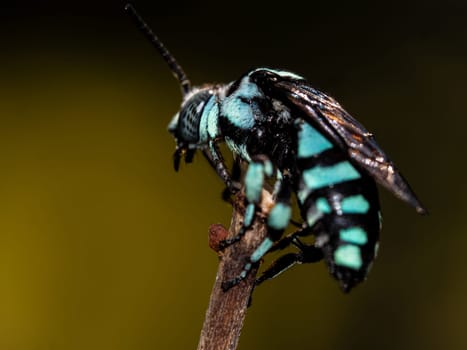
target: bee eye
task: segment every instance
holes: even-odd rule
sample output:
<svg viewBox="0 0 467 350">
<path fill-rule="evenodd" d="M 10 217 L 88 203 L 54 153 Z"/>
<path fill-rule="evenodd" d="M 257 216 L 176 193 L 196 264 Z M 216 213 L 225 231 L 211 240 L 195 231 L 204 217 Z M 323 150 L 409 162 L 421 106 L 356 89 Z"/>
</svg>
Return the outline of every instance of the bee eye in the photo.
<svg viewBox="0 0 467 350">
<path fill-rule="evenodd" d="M 191 97 L 188 101 L 186 101 L 180 113 L 180 118 L 177 129 L 179 137 L 184 141 L 188 143 L 197 143 L 199 140 L 199 127 L 202 114 L 207 101 L 212 95 L 209 90 L 202 90 L 196 94 Z"/>
</svg>

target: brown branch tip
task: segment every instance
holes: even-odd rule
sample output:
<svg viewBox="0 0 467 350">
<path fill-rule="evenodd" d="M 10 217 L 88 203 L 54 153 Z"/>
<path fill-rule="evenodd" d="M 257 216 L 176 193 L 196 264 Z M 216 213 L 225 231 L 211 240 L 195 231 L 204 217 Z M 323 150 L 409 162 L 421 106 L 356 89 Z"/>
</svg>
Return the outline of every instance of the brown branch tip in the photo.
<svg viewBox="0 0 467 350">
<path fill-rule="evenodd" d="M 219 242 L 227 238 L 234 237 L 239 231 L 243 223 L 244 207 L 244 196 L 240 194 L 236 196 L 234 203 L 231 224 L 228 231 L 220 224 L 211 225 L 209 232 L 209 246 L 219 255 L 219 265 L 199 341 L 198 350 L 235 350 L 238 344 L 241 331 L 246 314 L 251 294 L 254 288 L 258 266 L 254 266 L 249 274 L 242 282 L 225 292 L 221 289 L 222 282 L 229 280 L 239 275 L 250 256 L 266 236 L 267 231 L 264 219 L 272 204 L 270 192 L 263 191 L 263 200 L 261 204 L 262 213 L 256 216 L 254 223 L 241 240 L 223 251 L 219 251 Z"/>
</svg>

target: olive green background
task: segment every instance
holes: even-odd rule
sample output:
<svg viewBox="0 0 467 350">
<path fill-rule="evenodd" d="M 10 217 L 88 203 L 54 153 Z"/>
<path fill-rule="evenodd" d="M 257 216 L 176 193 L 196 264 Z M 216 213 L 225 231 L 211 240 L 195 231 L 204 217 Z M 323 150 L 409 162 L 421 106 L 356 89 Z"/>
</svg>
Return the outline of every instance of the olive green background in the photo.
<svg viewBox="0 0 467 350">
<path fill-rule="evenodd" d="M 207 246 L 207 229 L 211 223 L 229 223 L 230 207 L 220 200 L 221 182 L 201 157 L 175 174 L 171 161 L 174 143 L 165 126 L 180 106 L 180 90 L 165 64 L 122 11 L 123 1 L 102 1 L 97 5 L 84 1 L 38 2 L 2 1 L 0 13 L 0 350 L 82 349 L 195 349 L 217 266 L 217 257 Z M 251 67 L 264 66 L 283 68 L 305 75 L 315 86 L 334 96 L 377 137 L 378 141 L 396 163 L 431 213 L 424 218 L 383 190 L 380 195 L 385 218 L 380 253 L 368 280 L 349 295 L 342 294 L 322 263 L 295 268 L 256 290 L 240 342 L 240 349 L 467 349 L 467 191 L 466 178 L 467 12 L 463 1 L 358 2 L 345 0 L 330 2 L 241 3 L 232 1 L 195 3 L 134 1 L 139 10 L 178 59 L 194 83 L 233 81 Z"/>
</svg>

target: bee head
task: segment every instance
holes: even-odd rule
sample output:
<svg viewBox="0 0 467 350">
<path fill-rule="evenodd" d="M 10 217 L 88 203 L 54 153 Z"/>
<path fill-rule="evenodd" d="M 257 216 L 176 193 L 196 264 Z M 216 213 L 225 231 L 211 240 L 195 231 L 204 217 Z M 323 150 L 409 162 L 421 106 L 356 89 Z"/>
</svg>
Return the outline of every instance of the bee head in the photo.
<svg viewBox="0 0 467 350">
<path fill-rule="evenodd" d="M 184 155 L 186 163 L 190 163 L 197 147 L 206 141 L 205 133 L 203 133 L 200 127 L 203 112 L 208 101 L 214 93 L 209 87 L 198 90 L 194 90 L 185 97 L 180 110 L 172 119 L 168 126 L 168 130 L 175 138 L 177 146 L 174 156 L 174 166 L 176 170 L 178 170 L 180 158 Z"/>
</svg>

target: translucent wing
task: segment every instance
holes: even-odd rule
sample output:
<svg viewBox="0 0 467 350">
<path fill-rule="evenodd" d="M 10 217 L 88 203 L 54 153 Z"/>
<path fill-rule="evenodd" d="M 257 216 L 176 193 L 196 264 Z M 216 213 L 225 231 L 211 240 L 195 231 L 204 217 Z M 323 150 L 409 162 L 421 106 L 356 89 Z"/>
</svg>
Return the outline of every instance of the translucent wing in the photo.
<svg viewBox="0 0 467 350">
<path fill-rule="evenodd" d="M 266 93 L 273 98 L 277 98 L 289 106 L 302 112 L 301 116 L 331 139 L 334 143 L 347 153 L 351 159 L 397 197 L 414 207 L 418 212 L 423 214 L 427 212 L 396 167 L 376 142 L 374 136 L 364 128 L 364 126 L 347 113 L 337 101 L 323 93 L 313 88 L 304 80 L 292 74 L 266 69 L 259 69 L 250 73 L 250 78 Z"/>
</svg>

